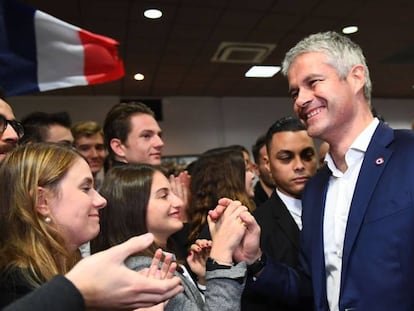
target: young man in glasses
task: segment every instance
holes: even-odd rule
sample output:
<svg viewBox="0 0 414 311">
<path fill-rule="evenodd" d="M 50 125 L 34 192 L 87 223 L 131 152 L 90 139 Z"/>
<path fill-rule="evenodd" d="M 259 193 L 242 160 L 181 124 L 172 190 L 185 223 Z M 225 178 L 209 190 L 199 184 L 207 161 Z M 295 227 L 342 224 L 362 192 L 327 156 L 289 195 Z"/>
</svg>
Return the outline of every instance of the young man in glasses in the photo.
<svg viewBox="0 0 414 311">
<path fill-rule="evenodd" d="M 17 145 L 19 140 L 24 134 L 22 124 L 16 121 L 13 111 L 10 105 L 6 103 L 5 98 L 0 90 L 0 162 L 2 162 L 6 155 L 12 151 Z"/>
</svg>

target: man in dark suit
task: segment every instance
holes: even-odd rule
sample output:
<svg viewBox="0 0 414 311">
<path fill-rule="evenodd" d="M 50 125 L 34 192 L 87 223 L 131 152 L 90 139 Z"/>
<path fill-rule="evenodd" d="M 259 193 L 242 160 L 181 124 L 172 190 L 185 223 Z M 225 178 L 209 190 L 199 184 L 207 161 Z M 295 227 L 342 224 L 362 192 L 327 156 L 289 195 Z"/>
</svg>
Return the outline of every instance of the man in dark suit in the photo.
<svg viewBox="0 0 414 311">
<path fill-rule="evenodd" d="M 293 304 L 302 302 L 318 311 L 372 310 L 379 311 L 399 310 L 414 310 L 413 286 L 414 282 L 414 167 L 414 134 L 412 130 L 394 130 L 373 116 L 371 109 L 371 84 L 368 68 L 361 48 L 347 37 L 333 32 L 313 34 L 302 40 L 286 54 L 282 72 L 288 76 L 290 93 L 294 101 L 294 110 L 306 127 L 310 136 L 319 138 L 329 143 L 329 152 L 326 157 L 326 164 L 307 184 L 302 196 L 303 203 L 300 263 L 297 270 L 269 259 L 264 265 L 262 253 L 254 239 L 259 235 L 254 229 L 254 222 L 249 221 L 243 244 L 235 255 L 235 261 L 244 260 L 254 272 L 248 284 L 250 290 L 258 290 L 271 297 L 277 297 Z M 208 214 L 216 221 L 225 206 L 219 206 Z M 221 203 L 228 206 L 228 200 Z"/>
<path fill-rule="evenodd" d="M 301 195 L 306 183 L 315 173 L 317 169 L 317 157 L 313 139 L 307 134 L 306 129 L 299 119 L 292 117 L 285 117 L 276 121 L 268 130 L 265 137 L 268 158 L 267 169 L 277 185 L 268 201 L 262 204 L 253 214 L 261 229 L 260 245 L 263 252 L 271 259 L 288 265 L 292 267 L 297 267 L 299 259 L 300 237 L 300 232 L 302 228 L 301 217 L 302 208 L 301 201 Z M 259 292 L 252 292 L 246 291 L 243 296 L 242 303 L 242 310 L 275 310 L 279 311 L 292 310 L 281 301 L 263 295 Z"/>
</svg>

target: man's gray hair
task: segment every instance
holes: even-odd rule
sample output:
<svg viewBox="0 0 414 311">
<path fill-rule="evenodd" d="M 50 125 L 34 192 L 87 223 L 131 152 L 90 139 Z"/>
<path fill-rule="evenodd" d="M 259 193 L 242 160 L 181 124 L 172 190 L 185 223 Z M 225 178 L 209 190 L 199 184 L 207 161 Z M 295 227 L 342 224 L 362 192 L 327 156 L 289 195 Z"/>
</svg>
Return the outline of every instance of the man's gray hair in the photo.
<svg viewBox="0 0 414 311">
<path fill-rule="evenodd" d="M 361 48 L 355 43 L 347 37 L 332 31 L 313 34 L 303 39 L 287 52 L 282 63 L 282 71 L 283 75 L 287 76 L 290 67 L 297 57 L 304 53 L 315 52 L 321 52 L 328 56 L 328 64 L 334 67 L 341 79 L 345 79 L 349 73 L 352 67 L 359 64 L 364 66 L 365 70 L 365 75 L 364 96 L 369 104 L 371 99 L 372 85 L 367 64 Z"/>
</svg>

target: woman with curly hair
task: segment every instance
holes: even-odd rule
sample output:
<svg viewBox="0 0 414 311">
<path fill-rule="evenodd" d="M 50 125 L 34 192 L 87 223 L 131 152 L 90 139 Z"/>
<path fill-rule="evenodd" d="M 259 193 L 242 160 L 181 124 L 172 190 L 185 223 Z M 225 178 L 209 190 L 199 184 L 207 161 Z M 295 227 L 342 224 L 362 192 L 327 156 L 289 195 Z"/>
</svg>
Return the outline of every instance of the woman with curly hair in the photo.
<svg viewBox="0 0 414 311">
<path fill-rule="evenodd" d="M 215 208 L 220 198 L 224 197 L 240 201 L 251 212 L 256 208 L 252 198 L 254 196 L 253 185 L 254 174 L 251 169 L 246 163 L 241 149 L 235 145 L 232 146 L 217 148 L 209 150 L 203 153 L 193 166 L 191 171 L 190 194 L 189 205 L 187 211 L 190 227 L 189 240 L 192 244 L 197 238 L 209 239 L 210 235 L 207 224 L 207 217 L 208 211 Z"/>
</svg>

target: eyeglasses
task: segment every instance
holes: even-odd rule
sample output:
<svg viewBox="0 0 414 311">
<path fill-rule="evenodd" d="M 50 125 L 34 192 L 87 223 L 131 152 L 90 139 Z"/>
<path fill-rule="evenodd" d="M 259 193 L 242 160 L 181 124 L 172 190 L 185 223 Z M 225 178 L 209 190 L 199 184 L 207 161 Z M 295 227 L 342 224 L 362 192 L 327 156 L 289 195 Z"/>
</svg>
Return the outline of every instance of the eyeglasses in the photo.
<svg viewBox="0 0 414 311">
<path fill-rule="evenodd" d="M 24 135 L 24 129 L 23 125 L 19 122 L 15 120 L 11 120 L 5 119 L 7 118 L 0 114 L 0 135 L 2 135 L 5 131 L 7 127 L 8 124 L 10 124 L 17 134 L 19 139 L 21 139 Z"/>
</svg>

